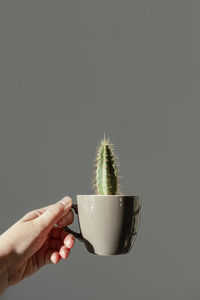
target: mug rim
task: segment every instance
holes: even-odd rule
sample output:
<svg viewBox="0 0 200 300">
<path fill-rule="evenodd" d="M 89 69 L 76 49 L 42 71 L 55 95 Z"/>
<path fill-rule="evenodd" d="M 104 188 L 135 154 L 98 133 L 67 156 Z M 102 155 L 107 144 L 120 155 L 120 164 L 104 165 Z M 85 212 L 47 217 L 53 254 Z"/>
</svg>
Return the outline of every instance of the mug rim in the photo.
<svg viewBox="0 0 200 300">
<path fill-rule="evenodd" d="M 86 196 L 101 197 L 144 197 L 141 195 L 126 195 L 122 194 L 112 195 L 102 195 L 88 194 L 83 195 L 85 194 L 77 194 L 77 196 Z"/>
</svg>

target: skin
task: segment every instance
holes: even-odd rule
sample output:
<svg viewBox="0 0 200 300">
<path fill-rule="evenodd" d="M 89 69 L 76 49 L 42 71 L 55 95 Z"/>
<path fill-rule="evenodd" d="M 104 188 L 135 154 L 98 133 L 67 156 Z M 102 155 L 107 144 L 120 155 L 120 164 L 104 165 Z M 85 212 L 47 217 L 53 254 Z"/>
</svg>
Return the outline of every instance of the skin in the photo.
<svg viewBox="0 0 200 300">
<path fill-rule="evenodd" d="M 67 196 L 55 204 L 32 211 L 28 213 L 19 220 L 0 236 L 0 296 L 5 289 L 14 284 L 33 274 L 42 267 L 50 263 L 57 264 L 61 259 L 65 260 L 67 259 L 74 244 L 75 240 L 73 235 L 66 232 L 61 226 L 72 224 L 74 216 L 71 209 L 72 201 L 70 197 Z"/>
</svg>

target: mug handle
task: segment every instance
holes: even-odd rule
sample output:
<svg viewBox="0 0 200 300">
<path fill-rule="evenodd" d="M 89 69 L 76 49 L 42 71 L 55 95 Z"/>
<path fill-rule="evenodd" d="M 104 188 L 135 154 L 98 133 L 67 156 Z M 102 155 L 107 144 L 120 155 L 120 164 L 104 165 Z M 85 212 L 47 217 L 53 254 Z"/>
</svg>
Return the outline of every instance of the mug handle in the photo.
<svg viewBox="0 0 200 300">
<path fill-rule="evenodd" d="M 79 241 L 84 242 L 84 239 L 81 232 L 79 233 L 76 232 L 71 229 L 67 226 L 63 226 L 64 230 L 74 235 Z M 78 216 L 78 209 L 77 204 L 72 204 L 72 207 L 71 207 Z"/>
</svg>

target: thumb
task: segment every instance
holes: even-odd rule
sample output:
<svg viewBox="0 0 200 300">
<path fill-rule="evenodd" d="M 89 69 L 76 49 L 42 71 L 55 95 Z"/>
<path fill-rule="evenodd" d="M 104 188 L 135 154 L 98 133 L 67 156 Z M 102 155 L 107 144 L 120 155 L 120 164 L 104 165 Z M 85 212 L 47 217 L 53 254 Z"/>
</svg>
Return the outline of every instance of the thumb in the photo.
<svg viewBox="0 0 200 300">
<path fill-rule="evenodd" d="M 65 197 L 56 203 L 52 205 L 41 215 L 37 219 L 40 223 L 42 228 L 44 229 L 49 227 L 50 228 L 54 226 L 63 215 L 68 214 L 72 205 L 72 200 L 70 197 L 66 196 Z"/>
</svg>

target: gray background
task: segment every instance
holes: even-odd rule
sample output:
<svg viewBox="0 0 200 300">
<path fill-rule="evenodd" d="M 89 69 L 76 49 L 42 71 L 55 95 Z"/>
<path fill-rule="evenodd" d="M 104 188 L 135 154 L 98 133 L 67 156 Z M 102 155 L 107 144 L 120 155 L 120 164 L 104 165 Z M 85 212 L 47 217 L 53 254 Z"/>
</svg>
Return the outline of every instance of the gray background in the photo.
<svg viewBox="0 0 200 300">
<path fill-rule="evenodd" d="M 33 276 L 12 287 L 5 292 L 2 299 L 56 299 L 164 299 L 200 299 L 200 268 L 199 258 L 200 248 L 199 227 L 200 159 L 199 120 L 200 98 L 200 43 L 199 36 L 200 20 L 199 15 L 200 1 L 153 0 L 137 1 L 70 1 L 24 0 L 12 1 L 6 0 L 0 2 L 0 218 L 1 232 L 30 210 L 55 202 L 65 195 L 70 195 L 76 201 L 76 194 L 91 193 L 90 187 L 96 148 L 105 131 L 116 147 L 116 152 L 120 159 L 120 172 L 125 194 L 143 195 L 143 206 L 140 230 L 133 250 L 129 255 L 114 257 L 99 257 L 89 254 L 81 243 L 77 242 L 68 261 L 45 267 Z"/>
</svg>

